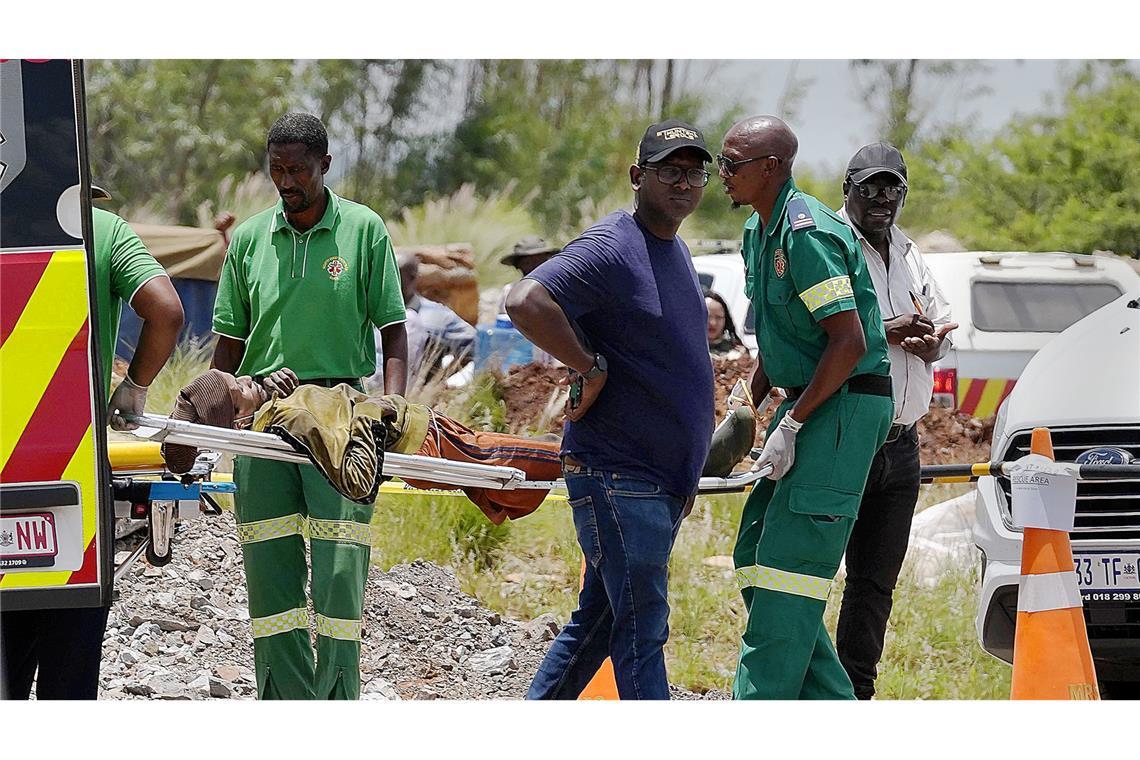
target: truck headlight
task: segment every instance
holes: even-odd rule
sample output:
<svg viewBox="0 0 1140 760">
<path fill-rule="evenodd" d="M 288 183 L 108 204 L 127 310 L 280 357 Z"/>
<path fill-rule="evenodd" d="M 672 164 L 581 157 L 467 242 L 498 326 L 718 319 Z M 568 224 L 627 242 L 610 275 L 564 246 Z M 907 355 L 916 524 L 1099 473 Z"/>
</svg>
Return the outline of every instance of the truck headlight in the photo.
<svg viewBox="0 0 1140 760">
<path fill-rule="evenodd" d="M 1000 404 L 996 415 L 994 427 L 992 432 L 990 461 L 997 461 L 997 457 L 1003 454 L 1004 451 L 997 449 L 999 443 L 1005 444 L 1002 440 L 1006 426 L 1008 415 L 1009 397 L 1007 396 Z"/>
</svg>

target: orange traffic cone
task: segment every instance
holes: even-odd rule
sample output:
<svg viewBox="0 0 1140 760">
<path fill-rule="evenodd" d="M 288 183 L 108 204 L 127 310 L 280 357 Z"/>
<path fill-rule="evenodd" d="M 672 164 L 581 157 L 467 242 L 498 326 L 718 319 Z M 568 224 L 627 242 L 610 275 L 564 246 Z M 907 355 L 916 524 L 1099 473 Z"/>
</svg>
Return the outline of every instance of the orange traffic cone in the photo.
<svg viewBox="0 0 1140 760">
<path fill-rule="evenodd" d="M 615 677 L 611 658 L 606 658 L 595 675 L 579 695 L 578 700 L 619 700 Z M 585 571 L 585 561 L 583 557 L 580 579 L 580 587 L 584 585 Z"/>
<path fill-rule="evenodd" d="M 1064 531 L 1024 527 L 1018 610 L 1015 633 L 1011 699 L 1095 700 L 1099 695 L 1068 533 Z M 1037 428 L 1032 433 L 1031 452 L 1054 460 L 1054 455 L 1048 428 Z"/>
</svg>

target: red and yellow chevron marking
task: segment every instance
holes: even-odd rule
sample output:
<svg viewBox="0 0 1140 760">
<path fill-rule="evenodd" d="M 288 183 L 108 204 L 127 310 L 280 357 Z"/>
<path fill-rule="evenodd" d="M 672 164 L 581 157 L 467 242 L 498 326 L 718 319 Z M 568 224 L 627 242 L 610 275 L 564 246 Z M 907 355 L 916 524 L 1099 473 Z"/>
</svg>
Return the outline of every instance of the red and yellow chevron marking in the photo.
<svg viewBox="0 0 1140 760">
<path fill-rule="evenodd" d="M 1013 389 L 1017 379 L 991 378 L 958 378 L 957 401 L 959 411 L 980 418 L 988 417 L 996 414 L 998 407 Z"/>
<path fill-rule="evenodd" d="M 93 416 L 89 334 L 86 255 L 82 249 L 0 254 L 0 277 L 3 281 L 3 298 L 0 307 L 0 484 L 64 481 L 79 483 L 81 495 L 83 560 L 77 571 L 25 571 L 0 574 L 0 588 L 52 587 L 98 583 L 97 500 L 97 472 L 92 425 Z"/>
</svg>

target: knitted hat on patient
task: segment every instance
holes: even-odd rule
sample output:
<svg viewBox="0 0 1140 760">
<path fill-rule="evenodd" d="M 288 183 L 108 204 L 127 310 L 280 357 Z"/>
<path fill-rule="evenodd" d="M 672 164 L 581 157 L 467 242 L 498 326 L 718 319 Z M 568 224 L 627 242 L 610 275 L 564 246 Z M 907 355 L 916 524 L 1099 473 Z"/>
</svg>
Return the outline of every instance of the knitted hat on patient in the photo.
<svg viewBox="0 0 1140 760">
<path fill-rule="evenodd" d="M 171 419 L 227 429 L 232 429 L 234 421 L 234 406 L 226 381 L 227 374 L 217 369 L 211 369 L 181 389 L 178 394 L 174 411 L 170 415 Z M 177 474 L 188 472 L 192 468 L 198 453 L 196 447 L 183 445 L 162 443 L 162 454 L 170 471 Z"/>
</svg>

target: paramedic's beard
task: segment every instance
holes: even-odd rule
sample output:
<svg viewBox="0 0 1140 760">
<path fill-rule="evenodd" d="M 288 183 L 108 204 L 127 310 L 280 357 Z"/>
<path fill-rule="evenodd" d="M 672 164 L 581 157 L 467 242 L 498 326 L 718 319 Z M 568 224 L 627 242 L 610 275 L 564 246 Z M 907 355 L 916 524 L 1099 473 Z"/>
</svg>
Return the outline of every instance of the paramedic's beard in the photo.
<svg viewBox="0 0 1140 760">
<path fill-rule="evenodd" d="M 294 214 L 303 212 L 309 209 L 312 205 L 312 203 L 303 192 L 297 192 L 293 193 L 280 193 L 285 210 Z"/>
</svg>

